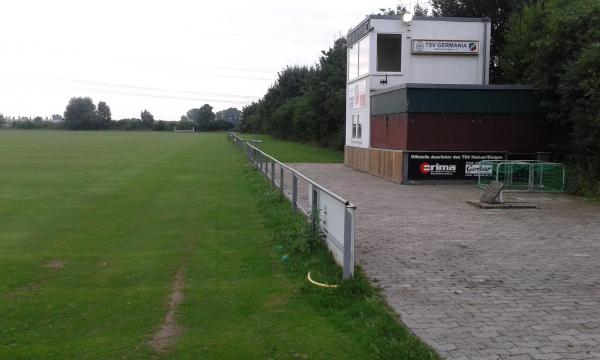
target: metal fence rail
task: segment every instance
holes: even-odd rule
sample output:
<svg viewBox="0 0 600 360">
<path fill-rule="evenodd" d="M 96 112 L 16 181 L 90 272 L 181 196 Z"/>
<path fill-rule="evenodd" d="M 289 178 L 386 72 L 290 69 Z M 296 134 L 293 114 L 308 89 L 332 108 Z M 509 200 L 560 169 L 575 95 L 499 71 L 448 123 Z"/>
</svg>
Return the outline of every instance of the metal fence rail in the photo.
<svg viewBox="0 0 600 360">
<path fill-rule="evenodd" d="M 246 156 L 249 162 L 259 170 L 270 182 L 272 187 L 279 190 L 291 203 L 293 212 L 302 212 L 316 227 L 317 223 L 320 230 L 324 235 L 327 246 L 332 253 L 336 262 L 343 268 L 343 279 L 353 278 L 354 270 L 354 230 L 356 206 L 318 183 L 267 154 L 250 143 L 233 133 L 229 133 L 229 138 Z"/>
<path fill-rule="evenodd" d="M 493 181 L 503 182 L 504 186 L 503 191 L 542 192 L 563 192 L 565 184 L 565 170 L 563 164 L 528 160 L 485 160 L 480 162 L 480 174 L 478 180 L 479 187 L 485 188 Z"/>
</svg>

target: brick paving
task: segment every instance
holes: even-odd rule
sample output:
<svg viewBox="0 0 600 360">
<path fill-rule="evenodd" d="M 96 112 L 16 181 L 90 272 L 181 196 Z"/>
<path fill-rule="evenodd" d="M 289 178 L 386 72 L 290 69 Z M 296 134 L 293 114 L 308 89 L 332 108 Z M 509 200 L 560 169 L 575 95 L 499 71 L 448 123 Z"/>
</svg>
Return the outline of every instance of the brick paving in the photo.
<svg viewBox="0 0 600 360">
<path fill-rule="evenodd" d="M 520 194 L 515 196 L 540 205 L 539 209 L 483 210 L 467 204 L 466 200 L 478 199 L 481 191 L 472 185 L 435 185 L 409 186 L 399 185 L 335 164 L 293 164 L 292 166 L 357 205 L 356 242 L 356 260 L 373 282 L 380 286 L 389 303 L 400 315 L 403 322 L 417 335 L 448 359 L 600 359 L 600 205 L 563 194 Z M 299 183 L 302 201 L 306 201 L 306 186 Z"/>
</svg>

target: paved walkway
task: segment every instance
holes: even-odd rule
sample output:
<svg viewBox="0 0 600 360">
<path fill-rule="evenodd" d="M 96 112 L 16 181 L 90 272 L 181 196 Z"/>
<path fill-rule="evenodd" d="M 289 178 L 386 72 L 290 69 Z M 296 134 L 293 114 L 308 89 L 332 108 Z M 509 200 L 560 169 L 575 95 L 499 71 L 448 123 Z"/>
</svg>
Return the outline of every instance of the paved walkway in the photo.
<svg viewBox="0 0 600 360">
<path fill-rule="evenodd" d="M 480 192 L 476 187 L 465 185 L 444 185 L 402 186 L 334 164 L 293 164 L 296 169 L 357 204 L 356 245 L 357 261 L 371 279 L 381 287 L 389 303 L 401 316 L 403 322 L 444 357 L 450 359 L 600 359 L 600 205 L 564 195 L 526 194 L 516 195 L 540 205 L 540 210 L 480 210 L 468 204 L 464 200 L 479 198 Z"/>
</svg>

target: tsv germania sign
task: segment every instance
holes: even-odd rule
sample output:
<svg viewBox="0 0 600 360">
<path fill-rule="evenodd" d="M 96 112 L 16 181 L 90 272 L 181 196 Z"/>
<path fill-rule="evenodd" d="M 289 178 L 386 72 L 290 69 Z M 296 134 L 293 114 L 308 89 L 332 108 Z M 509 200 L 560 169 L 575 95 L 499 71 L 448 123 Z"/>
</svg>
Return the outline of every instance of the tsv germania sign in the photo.
<svg viewBox="0 0 600 360">
<path fill-rule="evenodd" d="M 436 40 L 414 39 L 412 41 L 412 54 L 458 54 L 477 55 L 479 52 L 479 41 L 475 40 Z"/>
</svg>

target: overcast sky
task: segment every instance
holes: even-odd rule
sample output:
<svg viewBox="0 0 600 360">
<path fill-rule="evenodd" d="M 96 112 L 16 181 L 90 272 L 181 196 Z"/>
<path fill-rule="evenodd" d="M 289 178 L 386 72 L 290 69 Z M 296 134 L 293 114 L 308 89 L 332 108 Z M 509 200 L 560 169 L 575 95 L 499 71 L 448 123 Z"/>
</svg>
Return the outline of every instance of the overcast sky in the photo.
<svg viewBox="0 0 600 360">
<path fill-rule="evenodd" d="M 138 117 L 142 109 L 148 109 L 157 119 L 176 120 L 189 109 L 209 102 L 217 111 L 232 106 L 239 108 L 263 96 L 276 77 L 278 71 L 287 65 L 309 65 L 316 62 L 322 50 L 328 48 L 336 37 L 346 34 L 349 28 L 359 23 L 366 14 L 377 12 L 379 7 L 396 7 L 398 0 L 315 0 L 191 1 L 168 0 L 161 1 L 105 0 L 99 1 L 69 0 L 35 1 L 20 0 L 0 2 L 0 112 L 7 116 L 49 116 L 56 113 L 62 114 L 69 99 L 76 96 L 91 96 L 95 103 L 105 100 L 111 108 L 114 119 Z M 415 1 L 403 1 L 409 5 Z"/>
</svg>

